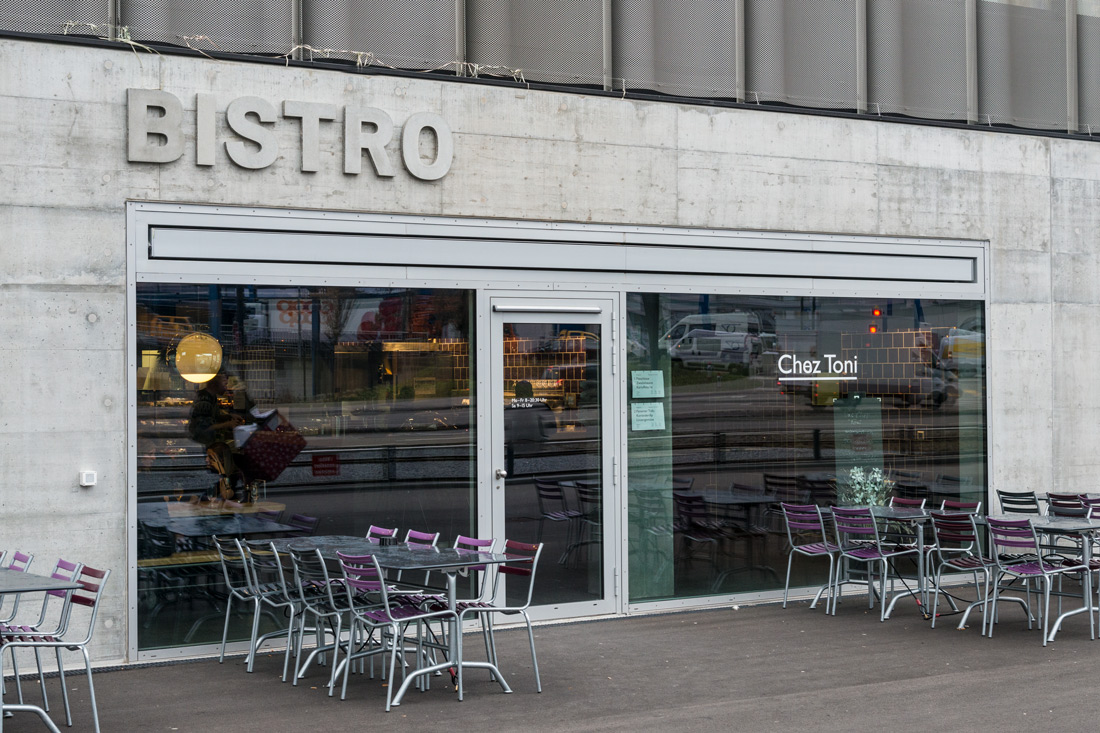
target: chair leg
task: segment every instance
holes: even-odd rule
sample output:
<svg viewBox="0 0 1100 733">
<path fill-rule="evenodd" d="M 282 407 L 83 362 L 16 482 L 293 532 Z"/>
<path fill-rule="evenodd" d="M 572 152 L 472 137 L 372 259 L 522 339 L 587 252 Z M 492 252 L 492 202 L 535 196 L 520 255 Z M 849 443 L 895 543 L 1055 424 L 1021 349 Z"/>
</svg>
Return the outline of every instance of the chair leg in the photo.
<svg viewBox="0 0 1100 733">
<path fill-rule="evenodd" d="M 533 636 L 533 630 L 530 618 L 525 609 L 522 613 L 526 622 L 528 631 L 529 641 L 536 684 L 536 692 L 542 693 L 541 681 L 537 661 Z"/>
<path fill-rule="evenodd" d="M 94 688 L 92 669 L 88 652 L 86 646 L 81 646 L 80 649 L 84 658 L 89 691 L 90 702 L 93 716 L 95 733 L 100 733 L 100 728 L 97 705 Z"/>
<path fill-rule="evenodd" d="M 57 659 L 59 678 L 62 694 L 67 726 L 71 727 L 72 723 L 71 714 L 65 679 L 64 670 L 62 661 L 61 648 L 57 647 L 55 650 Z"/>
<path fill-rule="evenodd" d="M 48 699 L 45 681 L 39 649 L 35 648 L 34 653 L 35 659 L 43 701 L 43 710 L 49 711 Z"/>
<path fill-rule="evenodd" d="M 231 594 L 226 597 L 226 614 L 223 629 L 223 634 L 219 659 L 220 664 L 224 662 L 224 657 L 227 640 L 229 622 L 232 609 L 233 596 Z"/>
</svg>

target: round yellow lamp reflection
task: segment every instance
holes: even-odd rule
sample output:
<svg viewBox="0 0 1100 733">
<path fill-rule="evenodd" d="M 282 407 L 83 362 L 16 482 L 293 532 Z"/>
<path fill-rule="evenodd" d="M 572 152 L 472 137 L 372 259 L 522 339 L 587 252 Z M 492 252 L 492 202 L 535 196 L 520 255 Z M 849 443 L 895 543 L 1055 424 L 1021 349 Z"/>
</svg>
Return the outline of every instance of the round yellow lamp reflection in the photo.
<svg viewBox="0 0 1100 733">
<path fill-rule="evenodd" d="M 204 383 L 210 381 L 217 373 L 222 363 L 222 348 L 216 339 L 205 333 L 193 333 L 180 340 L 176 349 L 176 367 L 182 378 L 192 383 Z"/>
</svg>

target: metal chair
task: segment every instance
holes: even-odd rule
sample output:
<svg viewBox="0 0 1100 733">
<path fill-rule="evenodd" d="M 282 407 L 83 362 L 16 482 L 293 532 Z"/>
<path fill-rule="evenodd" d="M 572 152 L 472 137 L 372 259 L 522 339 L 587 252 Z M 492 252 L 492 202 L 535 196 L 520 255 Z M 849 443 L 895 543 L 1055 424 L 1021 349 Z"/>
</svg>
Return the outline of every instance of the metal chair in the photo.
<svg viewBox="0 0 1100 733">
<path fill-rule="evenodd" d="M 26 572 L 30 566 L 34 558 L 34 554 L 17 551 L 13 553 L 12 561 L 7 565 L 7 569 L 18 572 Z M 10 612 L 5 616 L 0 616 L 0 624 L 7 624 L 14 621 L 18 611 L 19 602 L 21 594 L 14 594 L 12 606 Z M 0 608 L 2 608 L 3 597 L 0 595 Z"/>
<path fill-rule="evenodd" d="M 887 546 L 882 539 L 877 521 L 869 508 L 854 508 L 848 509 L 833 507 L 832 514 L 841 564 L 835 574 L 834 587 L 833 614 L 835 614 L 840 592 L 843 585 L 856 583 L 849 578 L 841 579 L 845 563 L 857 562 L 867 566 L 868 577 L 866 582 L 869 598 L 869 608 L 873 608 L 875 595 L 873 566 L 879 566 L 879 595 L 881 599 L 880 621 L 885 621 L 886 604 L 886 584 L 893 559 L 918 553 L 917 546 L 901 545 Z"/>
<path fill-rule="evenodd" d="M 311 536 L 315 534 L 319 522 L 319 518 L 300 514 L 294 514 L 287 520 L 286 524 L 296 528 L 288 533 L 291 536 Z"/>
<path fill-rule="evenodd" d="M 572 543 L 576 524 L 582 515 L 580 511 L 570 508 L 563 488 L 559 482 L 535 477 L 534 482 L 540 515 L 538 535 L 538 541 L 542 542 L 545 521 L 565 523 L 566 529 L 565 545 L 567 549 Z"/>
<path fill-rule="evenodd" d="M 251 590 L 260 603 L 270 609 L 269 615 L 277 619 L 273 612 L 280 612 L 288 618 L 286 626 L 257 637 L 259 616 L 255 613 L 246 670 L 252 672 L 256 655 L 261 645 L 268 640 L 283 637 L 287 638 L 282 679 L 286 680 L 290 649 L 296 634 L 295 624 L 301 608 L 289 590 L 286 580 L 285 569 L 277 552 L 269 541 L 247 540 L 241 545 L 245 555 Z"/>
<path fill-rule="evenodd" d="M 226 591 L 226 610 L 219 659 L 219 663 L 223 663 L 227 641 L 229 623 L 235 600 L 252 604 L 252 627 L 248 657 L 247 671 L 251 672 L 255 654 L 260 617 L 263 611 L 264 596 L 279 594 L 278 588 L 273 584 L 266 584 L 261 587 L 253 580 L 245 551 L 237 539 L 228 539 L 212 536 L 211 540 L 217 551 L 223 574 Z"/>
<path fill-rule="evenodd" d="M 365 537 L 369 541 L 380 544 L 383 539 L 389 540 L 390 539 L 396 540 L 398 533 L 398 528 L 386 528 L 377 526 L 372 524 L 369 527 Z"/>
<path fill-rule="evenodd" d="M 1047 493 L 1047 514 L 1052 516 L 1075 517 L 1083 517 L 1089 515 L 1090 509 L 1083 504 L 1080 495 L 1075 494 L 1053 493 Z"/>
<path fill-rule="evenodd" d="M 531 544 L 505 539 L 503 550 L 511 559 L 498 566 L 493 585 L 492 601 L 458 602 L 457 607 L 459 627 L 467 617 L 477 617 L 488 632 L 488 658 L 491 664 L 498 666 L 492 619 L 492 614 L 521 615 L 526 623 L 537 692 L 542 692 L 533 635 L 533 630 L 528 610 L 532 601 L 536 570 L 543 547 L 541 543 Z M 457 641 L 458 655 L 458 687 L 459 701 L 463 698 L 462 639 L 460 633 Z M 513 582 L 523 580 L 524 587 L 517 593 L 514 587 L 501 589 L 500 582 L 509 577 Z M 516 602 L 509 603 L 503 596 L 517 598 Z"/>
<path fill-rule="evenodd" d="M 95 732 L 100 730 L 90 659 L 87 647 L 91 641 L 103 589 L 110 575 L 110 570 L 100 570 L 82 565 L 77 581 L 82 587 L 70 592 L 61 623 L 54 633 L 37 633 L 13 635 L 0 635 L 0 645 L 11 649 L 22 648 L 32 648 L 36 650 L 51 648 L 55 650 L 66 716 L 67 725 L 71 726 L 72 722 L 62 657 L 62 650 L 81 651 L 84 660 Z M 69 636 L 72 625 L 72 613 L 76 605 L 89 609 L 87 630 L 82 636 Z"/>
<path fill-rule="evenodd" d="M 987 609 L 992 571 L 996 566 L 996 561 L 982 554 L 974 513 L 946 512 L 930 512 L 934 543 L 934 553 L 937 560 L 934 572 L 934 595 L 931 625 L 933 629 L 938 615 L 938 603 L 941 592 L 943 570 L 973 574 L 977 600 L 966 608 L 957 628 L 964 629 L 967 618 L 974 607 L 981 606 L 983 615 L 982 628 L 983 636 L 990 617 Z M 983 582 L 979 585 L 979 572 Z"/>
<path fill-rule="evenodd" d="M 988 517 L 987 523 L 993 554 L 997 564 L 998 578 L 993 585 L 992 609 L 988 634 L 992 637 L 993 625 L 997 620 L 997 604 L 1001 599 L 1000 592 L 1009 588 L 1000 581 L 1005 577 L 1022 580 L 1027 587 L 1029 600 L 1032 581 L 1038 582 L 1041 586 L 1043 598 L 1040 620 L 1043 646 L 1047 646 L 1047 634 L 1049 623 L 1050 597 L 1054 578 L 1070 574 L 1080 574 L 1085 602 L 1089 604 L 1091 593 L 1091 574 L 1087 565 L 1069 560 L 1055 564 L 1043 557 L 1042 548 L 1038 535 L 1030 519 L 1004 520 Z M 999 552 L 999 548 L 1007 548 L 1013 551 L 1024 551 L 1025 560 L 1021 561 Z M 1095 618 L 1089 612 L 1090 634 L 1095 639 Z M 1029 604 L 1024 604 L 1028 615 L 1028 628 L 1033 627 Z"/>
<path fill-rule="evenodd" d="M 62 630 L 69 595 L 68 591 L 46 591 L 44 595 L 38 619 L 32 624 L 0 624 L 0 635 L 59 634 Z M 59 559 L 49 577 L 60 580 L 73 581 L 79 576 L 81 564 Z M 40 655 L 36 648 L 35 657 L 43 699 L 43 708 L 49 712 L 49 707 L 44 675 Z M 23 703 L 23 694 L 17 658 L 12 650 L 12 668 L 19 701 Z M 52 607 L 59 604 L 59 611 L 55 627 L 50 630 L 46 625 Z M 55 598 L 61 600 L 55 603 Z"/>
<path fill-rule="evenodd" d="M 1042 513 L 1036 494 L 1032 491 L 1028 492 L 1012 492 L 996 490 L 996 493 L 1001 506 L 1002 512 L 1024 514 L 1041 515 Z"/>
<path fill-rule="evenodd" d="M 970 502 L 950 500 L 945 499 L 941 502 L 940 513 L 957 513 L 974 514 L 976 515 L 981 513 L 982 501 Z"/>
<path fill-rule="evenodd" d="M 289 552 L 294 570 L 294 582 L 297 589 L 297 599 L 303 603 L 303 612 L 314 616 L 317 644 L 303 663 L 300 653 L 295 660 L 294 682 L 295 686 L 315 658 L 331 650 L 333 654 L 328 683 L 328 694 L 331 698 L 334 693 L 338 659 L 345 619 L 349 616 L 351 609 L 342 596 L 341 586 L 335 583 L 319 550 L 315 548 L 301 549 L 290 547 Z M 332 630 L 333 642 L 328 645 L 326 637 L 326 627 Z"/>
<path fill-rule="evenodd" d="M 797 554 L 809 557 L 827 557 L 829 561 L 828 582 L 818 590 L 810 606 L 814 609 L 820 597 L 827 588 L 831 591 L 826 607 L 826 613 L 830 612 L 830 604 L 834 599 L 831 592 L 835 570 L 836 557 L 840 550 L 839 546 L 829 541 L 824 517 L 819 506 L 815 504 L 805 505 L 781 503 L 786 521 L 789 551 L 783 603 L 781 607 L 786 608 L 787 604 L 793 558 Z"/>
<path fill-rule="evenodd" d="M 390 711 L 399 649 L 404 658 L 405 630 L 415 624 L 418 632 L 415 639 L 418 660 L 423 659 L 424 636 L 421 632 L 423 624 L 432 620 L 457 620 L 457 614 L 451 610 L 425 609 L 412 605 L 391 602 L 382 571 L 373 555 L 348 555 L 337 553 L 347 605 L 352 619 L 347 657 L 343 662 L 343 678 L 341 699 L 345 699 L 347 682 L 352 663 L 358 658 L 389 652 L 390 656 L 386 702 L 386 711 Z M 360 641 L 360 630 L 380 630 L 378 646 L 369 646 L 370 635 Z M 374 586 L 378 587 L 378 603 L 363 600 L 375 594 Z M 402 663 L 401 670 L 404 677 L 406 664 Z M 334 659 L 333 672 L 338 670 Z M 461 638 L 457 642 L 461 650 Z"/>
</svg>

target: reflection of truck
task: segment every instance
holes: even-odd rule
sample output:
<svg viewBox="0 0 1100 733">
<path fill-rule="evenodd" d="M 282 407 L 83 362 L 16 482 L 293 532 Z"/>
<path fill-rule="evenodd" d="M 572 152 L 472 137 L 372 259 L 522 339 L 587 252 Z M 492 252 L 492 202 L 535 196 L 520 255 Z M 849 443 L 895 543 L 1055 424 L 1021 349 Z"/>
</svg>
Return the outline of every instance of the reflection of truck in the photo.
<svg viewBox="0 0 1100 733">
<path fill-rule="evenodd" d="M 674 346 L 692 331 L 706 331 L 718 333 L 749 335 L 755 340 L 755 349 L 759 354 L 760 348 L 761 323 L 759 318 L 755 313 L 746 311 L 735 311 L 726 313 L 695 314 L 684 317 L 658 340 L 658 348 L 671 353 Z"/>
<path fill-rule="evenodd" d="M 736 366 L 748 366 L 754 357 L 761 353 L 760 337 L 751 333 L 693 329 L 675 343 L 670 350 L 671 360 L 680 362 L 685 368 L 701 368 L 714 367 L 724 369 L 730 369 Z"/>
</svg>

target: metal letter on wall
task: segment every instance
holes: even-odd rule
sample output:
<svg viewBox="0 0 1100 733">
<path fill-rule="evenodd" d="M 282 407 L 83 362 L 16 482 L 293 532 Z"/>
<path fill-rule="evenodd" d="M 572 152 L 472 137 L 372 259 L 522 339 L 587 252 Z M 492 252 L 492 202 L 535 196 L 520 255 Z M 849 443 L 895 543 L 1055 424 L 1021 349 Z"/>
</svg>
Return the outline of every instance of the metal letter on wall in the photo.
<svg viewBox="0 0 1100 733">
<path fill-rule="evenodd" d="M 260 169 L 269 166 L 276 160 L 278 153 L 278 145 L 274 133 L 260 123 L 275 123 L 277 114 L 274 106 L 260 97 L 247 96 L 234 99 L 227 108 L 226 115 L 228 125 L 235 133 L 259 146 L 255 151 L 241 141 L 226 141 L 226 151 L 232 161 L 243 168 Z M 255 122 L 248 118 L 248 114 L 254 114 L 260 122 Z"/>
<path fill-rule="evenodd" d="M 127 153 L 129 162 L 167 163 L 177 160 L 182 156 L 184 144 L 181 127 L 183 110 L 180 100 L 170 93 L 156 90 L 127 89 Z M 164 139 L 164 144 L 152 144 L 149 136 L 159 136 Z M 160 109 L 163 115 L 153 117 L 149 115 L 149 109 Z"/>
<path fill-rule="evenodd" d="M 388 114 L 378 108 L 360 108 L 346 107 L 345 112 L 345 159 L 344 172 L 350 174 L 359 174 L 361 170 L 362 149 L 366 149 L 379 177 L 391 177 L 395 175 L 394 168 L 385 150 L 385 145 L 392 139 L 393 123 Z M 364 133 L 362 127 L 364 123 L 371 124 L 376 128 L 374 132 Z"/>
<path fill-rule="evenodd" d="M 441 116 L 430 113 L 417 113 L 409 117 L 404 126 L 402 134 L 402 153 L 405 166 L 414 177 L 423 180 L 438 180 L 448 173 L 453 159 L 453 140 L 450 128 Z M 420 154 L 420 142 L 421 134 L 424 129 L 432 129 L 437 143 L 435 159 L 432 163 L 425 163 Z"/>
<path fill-rule="evenodd" d="M 337 109 L 335 105 L 324 103 L 312 103 L 299 101 L 287 100 L 283 103 L 284 117 L 293 117 L 301 119 L 301 172 L 317 172 L 320 168 L 320 121 L 331 121 L 337 118 Z"/>
</svg>

